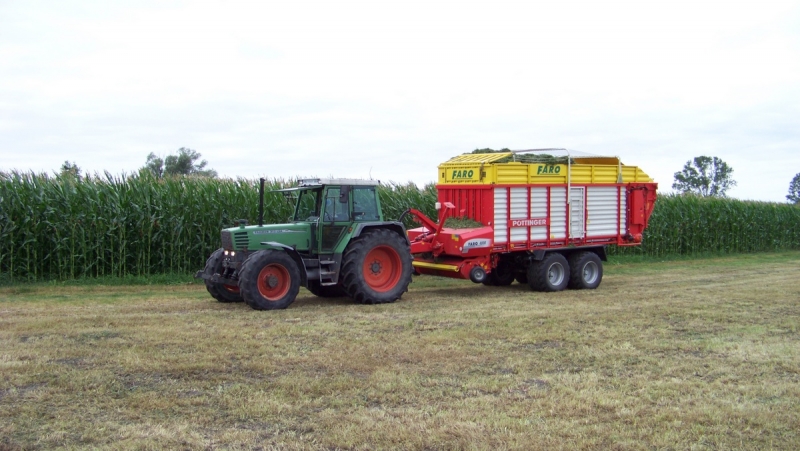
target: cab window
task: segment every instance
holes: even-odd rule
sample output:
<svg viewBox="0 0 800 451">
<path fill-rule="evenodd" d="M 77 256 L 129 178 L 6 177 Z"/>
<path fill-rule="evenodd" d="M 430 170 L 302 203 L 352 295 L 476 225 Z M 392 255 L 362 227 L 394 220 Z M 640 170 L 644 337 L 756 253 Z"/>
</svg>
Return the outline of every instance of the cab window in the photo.
<svg viewBox="0 0 800 451">
<path fill-rule="evenodd" d="M 319 215 L 319 206 L 318 199 L 320 190 L 302 190 L 300 193 L 295 216 L 295 221 L 314 221 L 318 219 Z"/>
<path fill-rule="evenodd" d="M 338 222 L 349 221 L 349 200 L 344 198 L 345 202 L 341 202 L 341 189 L 337 187 L 338 188 L 328 188 L 326 192 L 323 213 L 323 220 L 328 222 L 333 221 Z"/>
<path fill-rule="evenodd" d="M 356 221 L 378 221 L 380 218 L 377 205 L 376 196 L 376 191 L 374 187 L 354 187 L 353 191 L 353 213 Z"/>
</svg>

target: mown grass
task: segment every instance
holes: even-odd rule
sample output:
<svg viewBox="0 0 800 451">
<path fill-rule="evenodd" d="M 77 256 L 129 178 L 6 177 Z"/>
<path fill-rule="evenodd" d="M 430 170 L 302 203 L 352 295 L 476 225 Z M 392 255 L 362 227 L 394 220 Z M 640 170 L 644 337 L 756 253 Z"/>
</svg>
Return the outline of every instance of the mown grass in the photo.
<svg viewBox="0 0 800 451">
<path fill-rule="evenodd" d="M 345 299 L 321 300 L 304 291 L 287 311 L 257 312 L 241 304 L 217 304 L 200 285 L 138 286 L 80 286 L 26 285 L 0 288 L 0 449 L 461 449 L 798 449 L 800 390 L 800 253 L 792 253 L 644 263 L 611 262 L 599 290 L 536 294 L 518 285 L 500 288 L 429 277 L 416 278 L 410 291 L 396 304 L 360 307 Z"/>
</svg>

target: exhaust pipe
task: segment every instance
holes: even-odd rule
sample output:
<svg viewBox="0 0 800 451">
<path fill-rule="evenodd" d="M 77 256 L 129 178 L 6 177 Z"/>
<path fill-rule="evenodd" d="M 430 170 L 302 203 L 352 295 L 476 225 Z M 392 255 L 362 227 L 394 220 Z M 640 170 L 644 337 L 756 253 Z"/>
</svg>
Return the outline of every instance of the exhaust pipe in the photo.
<svg viewBox="0 0 800 451">
<path fill-rule="evenodd" d="M 259 200 L 258 223 L 259 227 L 263 227 L 264 205 L 264 196 L 265 178 L 260 178 Z"/>
</svg>

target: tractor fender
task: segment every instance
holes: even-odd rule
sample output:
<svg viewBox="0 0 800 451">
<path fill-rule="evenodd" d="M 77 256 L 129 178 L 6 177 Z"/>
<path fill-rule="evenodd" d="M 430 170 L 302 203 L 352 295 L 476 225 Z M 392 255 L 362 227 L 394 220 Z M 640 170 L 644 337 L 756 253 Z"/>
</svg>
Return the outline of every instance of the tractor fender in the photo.
<svg viewBox="0 0 800 451">
<path fill-rule="evenodd" d="M 379 228 L 384 229 L 388 229 L 403 237 L 407 244 L 411 245 L 402 222 L 389 221 L 383 222 L 369 222 L 357 223 L 354 228 L 352 238 L 356 238 L 366 231 L 371 229 L 375 229 Z"/>
<path fill-rule="evenodd" d="M 269 242 L 260 242 L 261 245 L 269 246 L 275 248 L 280 249 L 286 252 L 296 263 L 301 276 L 301 286 L 307 286 L 307 269 L 304 262 L 302 258 L 295 248 L 286 245 L 278 242 L 271 241 Z"/>
</svg>

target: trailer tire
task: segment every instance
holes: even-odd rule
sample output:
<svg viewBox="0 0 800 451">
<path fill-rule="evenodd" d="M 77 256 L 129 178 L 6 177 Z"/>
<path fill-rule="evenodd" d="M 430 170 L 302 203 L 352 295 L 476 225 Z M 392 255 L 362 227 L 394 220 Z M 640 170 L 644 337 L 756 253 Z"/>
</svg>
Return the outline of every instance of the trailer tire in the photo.
<svg viewBox="0 0 800 451">
<path fill-rule="evenodd" d="M 574 289 L 596 289 L 599 285 L 602 279 L 603 273 L 602 261 L 595 252 L 586 252 L 574 253 L 569 257 L 570 273 L 569 288 Z"/>
<path fill-rule="evenodd" d="M 394 302 L 406 292 L 411 281 L 412 265 L 412 259 L 408 242 L 399 234 L 387 229 L 374 229 L 365 232 L 359 237 L 350 242 L 344 252 L 340 281 L 346 292 L 358 304 L 378 304 Z"/>
<path fill-rule="evenodd" d="M 300 274 L 296 263 L 285 251 L 268 249 L 258 251 L 250 255 L 243 264 L 240 273 L 239 285 L 243 298 L 248 305 L 257 310 L 264 310 L 285 309 L 294 301 L 299 291 L 300 279 Z"/>
<path fill-rule="evenodd" d="M 570 279 L 570 271 L 568 261 L 562 254 L 555 252 L 551 252 L 544 257 L 541 261 L 534 261 L 528 268 L 528 284 L 534 291 L 552 292 L 561 291 L 567 287 Z"/>
<path fill-rule="evenodd" d="M 527 284 L 528 280 L 527 269 L 523 269 L 525 270 L 520 271 L 515 274 L 515 279 L 518 283 L 523 284 Z"/>
<path fill-rule="evenodd" d="M 331 286 L 325 286 L 321 285 L 319 281 L 308 281 L 308 289 L 313 295 L 324 298 L 346 297 L 347 295 L 343 287 L 339 284 Z"/>
<path fill-rule="evenodd" d="M 515 270 L 513 262 L 507 259 L 501 258 L 498 262 L 498 264 L 488 275 L 483 284 L 489 286 L 509 286 L 515 279 Z"/>
<path fill-rule="evenodd" d="M 204 280 L 206 288 L 213 298 L 220 302 L 226 303 L 239 302 L 243 301 L 238 285 L 230 285 Z M 224 249 L 220 248 L 213 252 L 207 260 L 204 269 L 205 275 L 213 275 L 219 273 L 222 269 Z"/>
</svg>

